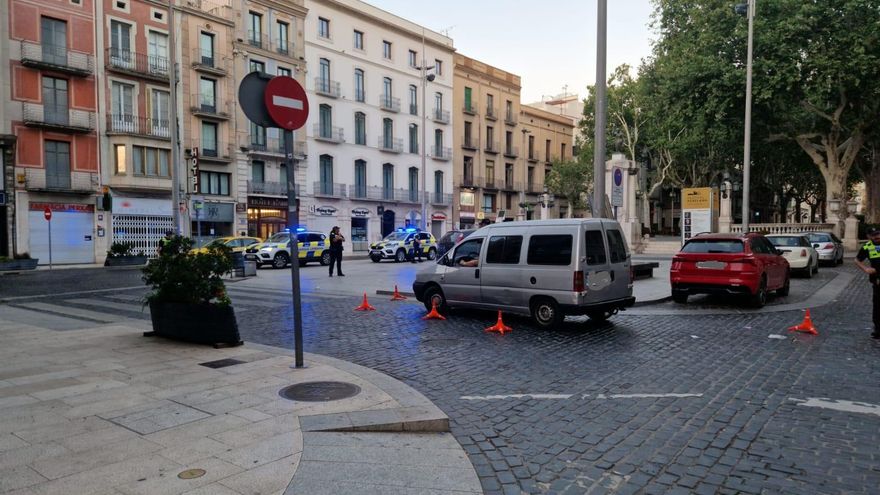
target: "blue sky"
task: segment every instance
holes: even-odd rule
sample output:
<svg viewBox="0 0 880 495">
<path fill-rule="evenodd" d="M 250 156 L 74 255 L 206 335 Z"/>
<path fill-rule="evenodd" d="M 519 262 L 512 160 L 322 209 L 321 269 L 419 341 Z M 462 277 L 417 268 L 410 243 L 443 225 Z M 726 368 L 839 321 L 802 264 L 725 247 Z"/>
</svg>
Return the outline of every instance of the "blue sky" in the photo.
<svg viewBox="0 0 880 495">
<path fill-rule="evenodd" d="M 522 99 L 524 103 L 540 100 L 542 95 L 562 94 L 564 85 L 568 84 L 568 93 L 585 94 L 585 87 L 593 83 L 595 76 L 596 44 L 596 0 L 543 0 L 537 1 L 505 0 L 366 0 L 373 5 L 437 31 L 448 29 L 457 49 L 461 53 L 522 76 Z M 623 62 L 637 67 L 642 59 L 650 55 L 650 45 L 653 34 L 648 26 L 653 9 L 650 0 L 608 0 L 608 73 Z"/>
</svg>

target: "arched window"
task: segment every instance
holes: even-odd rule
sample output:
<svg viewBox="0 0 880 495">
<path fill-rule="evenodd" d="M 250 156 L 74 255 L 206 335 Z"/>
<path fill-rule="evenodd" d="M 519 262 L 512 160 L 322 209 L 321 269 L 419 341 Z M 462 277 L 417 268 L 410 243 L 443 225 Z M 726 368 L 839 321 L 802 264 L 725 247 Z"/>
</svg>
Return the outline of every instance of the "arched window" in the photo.
<svg viewBox="0 0 880 495">
<path fill-rule="evenodd" d="M 319 107 L 319 136 L 326 139 L 332 139 L 332 110 L 330 105 L 326 104 L 321 104 Z"/>
<path fill-rule="evenodd" d="M 394 199 L 394 166 L 388 162 L 383 165 L 383 199 L 389 200 Z"/>
<path fill-rule="evenodd" d="M 355 97 L 356 101 L 361 102 L 365 102 L 365 84 L 364 71 L 361 69 L 355 69 L 354 73 L 355 75 Z"/>
<path fill-rule="evenodd" d="M 356 112 L 354 122 L 355 120 L 355 144 L 362 145 L 366 145 L 366 115 L 362 112 Z"/>
<path fill-rule="evenodd" d="M 409 200 L 413 202 L 419 202 L 419 183 L 418 185 L 419 177 L 418 168 L 414 167 L 410 167 L 408 172 L 409 192 Z"/>
<path fill-rule="evenodd" d="M 409 147 L 409 153 L 419 154 L 418 141 L 419 143 L 418 134 L 419 129 L 417 124 L 410 124 L 408 129 Z"/>
<path fill-rule="evenodd" d="M 367 196 L 366 190 L 367 184 L 367 179 L 366 160 L 359 159 L 354 161 L 354 198 L 366 198 Z"/>
</svg>

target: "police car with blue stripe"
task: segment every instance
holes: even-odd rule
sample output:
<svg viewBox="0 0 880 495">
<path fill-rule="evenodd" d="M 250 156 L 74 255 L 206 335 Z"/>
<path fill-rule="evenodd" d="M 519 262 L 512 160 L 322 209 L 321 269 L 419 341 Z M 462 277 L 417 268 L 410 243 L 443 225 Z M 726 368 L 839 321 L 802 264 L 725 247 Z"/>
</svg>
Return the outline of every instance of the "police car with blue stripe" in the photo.
<svg viewBox="0 0 880 495">
<path fill-rule="evenodd" d="M 437 245 L 436 240 L 432 234 L 427 232 L 423 232 L 415 228 L 399 228 L 389 234 L 381 241 L 371 244 L 369 256 L 372 261 L 377 263 L 384 259 L 390 259 L 396 262 L 404 262 L 412 256 L 413 244 L 413 240 L 417 237 L 420 241 L 420 248 L 423 256 L 430 260 L 436 259 L 437 253 Z"/>
<path fill-rule="evenodd" d="M 262 243 L 250 246 L 245 251 L 245 259 L 249 261 L 255 261 L 258 267 L 269 264 L 275 268 L 284 268 L 291 262 L 290 246 L 291 235 L 288 229 L 284 231 L 278 232 Z M 296 236 L 298 240 L 298 258 L 300 266 L 304 266 L 309 262 L 318 262 L 322 265 L 330 264 L 329 241 L 324 233 L 309 231 L 301 227 L 296 229 Z"/>
</svg>

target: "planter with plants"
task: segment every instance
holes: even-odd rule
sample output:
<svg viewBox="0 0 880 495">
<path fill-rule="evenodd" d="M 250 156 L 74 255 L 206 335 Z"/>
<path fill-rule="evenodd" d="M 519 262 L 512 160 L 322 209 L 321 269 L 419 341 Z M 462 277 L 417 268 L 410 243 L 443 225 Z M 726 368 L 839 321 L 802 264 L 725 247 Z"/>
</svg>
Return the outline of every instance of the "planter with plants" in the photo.
<svg viewBox="0 0 880 495">
<path fill-rule="evenodd" d="M 143 334 L 147 336 L 158 336 L 195 343 L 211 344 L 217 347 L 224 345 L 241 345 L 241 340 L 233 308 L 226 292 L 222 276 L 230 274 L 232 267 L 231 249 L 225 246 L 212 246 L 204 253 L 192 253 L 193 241 L 186 237 L 176 236 L 162 247 L 162 254 L 142 269 L 144 282 L 151 286 L 151 292 L 145 297 L 150 309 L 153 331 Z"/>
<path fill-rule="evenodd" d="M 12 258 L 0 256 L 0 271 L 9 271 L 32 270 L 36 269 L 39 259 L 31 259 L 28 253 L 20 253 L 22 254 L 17 254 Z"/>
<path fill-rule="evenodd" d="M 107 256 L 103 266 L 142 266 L 146 264 L 148 258 L 143 251 L 135 253 L 131 244 L 120 242 L 114 242 L 107 252 Z"/>
</svg>

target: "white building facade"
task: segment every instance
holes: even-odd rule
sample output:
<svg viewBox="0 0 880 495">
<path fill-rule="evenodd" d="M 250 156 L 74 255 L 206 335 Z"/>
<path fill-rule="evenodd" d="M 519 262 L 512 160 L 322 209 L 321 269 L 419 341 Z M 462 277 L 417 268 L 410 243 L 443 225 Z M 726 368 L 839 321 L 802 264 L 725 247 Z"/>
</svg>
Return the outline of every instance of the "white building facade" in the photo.
<svg viewBox="0 0 880 495">
<path fill-rule="evenodd" d="M 438 237 L 451 227 L 451 209 L 453 185 L 452 157 L 453 127 L 452 97 L 453 91 L 453 44 L 452 39 L 357 0 L 306 0 L 305 51 L 308 70 L 306 84 L 310 105 L 309 122 L 298 134 L 306 133 L 308 150 L 305 193 L 301 199 L 301 224 L 308 229 L 328 232 L 334 226 L 339 226 L 346 238 L 346 250 L 360 252 L 396 228 L 422 225 L 422 174 L 425 174 L 426 229 Z M 421 79 L 423 59 L 433 78 Z M 423 170 L 422 151 L 426 156 Z"/>
</svg>

